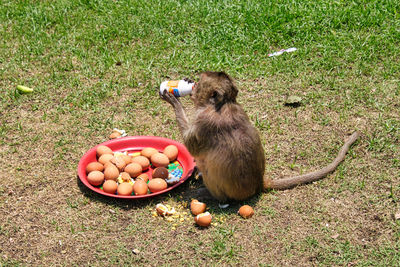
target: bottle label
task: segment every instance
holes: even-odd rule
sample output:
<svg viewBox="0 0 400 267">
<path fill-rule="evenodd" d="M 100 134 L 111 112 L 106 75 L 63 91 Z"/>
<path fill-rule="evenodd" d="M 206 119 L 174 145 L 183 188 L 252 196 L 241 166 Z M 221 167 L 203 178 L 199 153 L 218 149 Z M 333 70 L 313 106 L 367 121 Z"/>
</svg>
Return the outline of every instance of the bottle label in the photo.
<svg viewBox="0 0 400 267">
<path fill-rule="evenodd" d="M 171 80 L 173 81 L 168 81 L 167 85 L 168 91 L 176 96 L 180 96 L 178 88 L 179 82 L 179 80 Z"/>
</svg>

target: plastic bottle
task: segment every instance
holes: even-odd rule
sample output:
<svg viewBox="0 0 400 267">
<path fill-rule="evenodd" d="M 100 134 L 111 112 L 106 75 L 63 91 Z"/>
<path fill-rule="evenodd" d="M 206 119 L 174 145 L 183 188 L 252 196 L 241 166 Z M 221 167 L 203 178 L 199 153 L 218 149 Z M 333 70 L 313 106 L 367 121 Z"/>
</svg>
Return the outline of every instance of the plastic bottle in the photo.
<svg viewBox="0 0 400 267">
<path fill-rule="evenodd" d="M 185 96 L 190 94 L 195 84 L 194 82 L 188 82 L 184 80 L 172 80 L 170 81 L 165 81 L 161 83 L 160 88 L 160 93 L 163 94 L 164 90 L 166 90 L 174 95 L 174 96 L 179 97 Z"/>
</svg>

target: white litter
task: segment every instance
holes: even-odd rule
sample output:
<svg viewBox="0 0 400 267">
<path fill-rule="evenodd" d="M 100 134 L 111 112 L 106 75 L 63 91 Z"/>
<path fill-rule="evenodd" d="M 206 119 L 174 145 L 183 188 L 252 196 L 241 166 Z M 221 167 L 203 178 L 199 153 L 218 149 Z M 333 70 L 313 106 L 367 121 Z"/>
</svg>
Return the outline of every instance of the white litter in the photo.
<svg viewBox="0 0 400 267">
<path fill-rule="evenodd" d="M 298 49 L 294 47 L 291 48 L 286 49 L 282 49 L 282 50 L 269 54 L 268 53 L 268 57 L 278 56 L 281 55 L 286 52 L 286 53 L 290 53 L 295 51 Z"/>
</svg>

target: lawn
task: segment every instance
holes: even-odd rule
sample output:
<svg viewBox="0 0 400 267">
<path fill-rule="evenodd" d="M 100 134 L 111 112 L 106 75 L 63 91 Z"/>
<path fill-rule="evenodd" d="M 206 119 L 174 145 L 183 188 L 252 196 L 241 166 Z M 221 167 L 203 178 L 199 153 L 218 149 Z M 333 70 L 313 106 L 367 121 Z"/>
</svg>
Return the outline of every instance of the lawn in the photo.
<svg viewBox="0 0 400 267">
<path fill-rule="evenodd" d="M 340 0 L 206 1 L 50 0 L 0 0 L 0 266 L 315 266 L 398 266 L 400 259 L 400 207 L 400 2 L 394 0 L 348 1 Z M 113 128 L 125 129 L 129 135 L 154 135 L 182 141 L 171 107 L 159 98 L 157 88 L 165 79 L 198 78 L 199 73 L 206 70 L 225 71 L 233 77 L 239 89 L 238 99 L 259 131 L 266 154 L 266 174 L 275 179 L 318 169 L 331 161 L 347 136 L 357 129 L 361 136 L 338 169 L 323 180 L 288 190 L 263 193 L 242 203 L 233 203 L 226 209 L 219 209 L 217 200 L 207 202 L 214 224 L 205 229 L 196 227 L 186 205 L 202 182 L 193 177 L 169 194 L 141 201 L 123 201 L 102 196 L 87 189 L 77 178 L 77 165 L 84 153 L 94 146 L 107 140 Z M 169 220 L 151 215 L 157 203 L 169 204 L 177 209 L 181 217 Z M 236 214 L 241 204 L 250 204 L 256 214 L 246 221 Z M 301 105 L 297 107 L 284 105 L 289 96 L 301 96 Z M 34 88 L 33 94 L 21 94 L 15 89 L 19 84 Z M 295 46 L 297 51 L 272 57 L 267 54 Z M 193 105 L 187 97 L 181 100 L 189 110 Z"/>
</svg>

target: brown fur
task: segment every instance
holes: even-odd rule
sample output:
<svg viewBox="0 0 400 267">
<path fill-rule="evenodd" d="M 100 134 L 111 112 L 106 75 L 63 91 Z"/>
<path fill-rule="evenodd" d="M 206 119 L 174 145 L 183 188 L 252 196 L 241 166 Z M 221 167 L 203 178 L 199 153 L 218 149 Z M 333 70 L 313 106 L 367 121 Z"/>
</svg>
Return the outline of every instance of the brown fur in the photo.
<svg viewBox="0 0 400 267">
<path fill-rule="evenodd" d="M 290 178 L 275 180 L 264 178 L 265 162 L 265 154 L 257 131 L 242 108 L 236 101 L 238 90 L 230 77 L 223 72 L 206 72 L 201 74 L 200 79 L 193 91 L 191 96 L 196 109 L 196 113 L 193 122 L 189 124 L 182 105 L 179 100 L 169 93 L 165 91 L 161 97 L 174 107 L 178 124 L 186 146 L 195 159 L 198 169 L 202 172 L 203 182 L 213 197 L 221 201 L 234 200 L 244 200 L 254 195 L 264 189 L 284 189 L 293 187 L 297 185 L 311 182 L 321 178 L 334 170 L 343 159 L 350 146 L 358 137 L 357 133 L 353 134 L 352 138 L 344 145 L 338 157 L 329 165 L 321 170 L 304 175 Z"/>
</svg>

